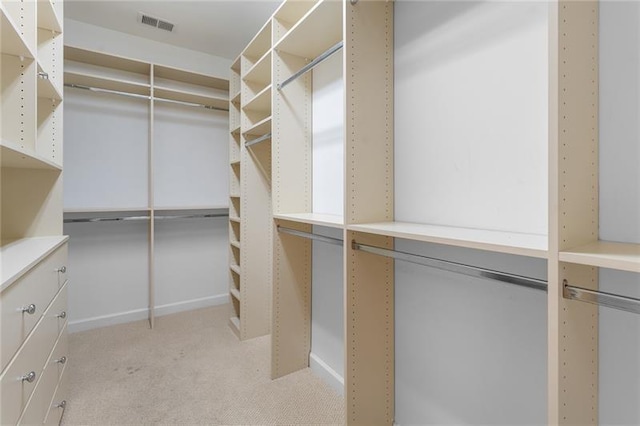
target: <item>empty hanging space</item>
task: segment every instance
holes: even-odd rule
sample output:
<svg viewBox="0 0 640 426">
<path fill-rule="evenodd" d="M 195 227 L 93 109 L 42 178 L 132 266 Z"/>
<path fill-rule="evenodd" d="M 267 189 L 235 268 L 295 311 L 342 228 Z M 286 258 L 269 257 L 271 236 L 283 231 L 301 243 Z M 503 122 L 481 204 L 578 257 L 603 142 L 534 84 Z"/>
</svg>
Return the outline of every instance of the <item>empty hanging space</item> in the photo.
<svg viewBox="0 0 640 426">
<path fill-rule="evenodd" d="M 412 225 L 377 225 L 377 230 L 392 236 L 396 230 L 422 240 L 450 240 L 459 245 L 540 257 L 546 256 L 547 236 L 548 43 L 548 8 L 545 4 L 473 3 L 428 2 L 398 4 L 396 12 L 395 57 L 395 163 L 403 166 L 395 168 L 395 221 Z"/>
<path fill-rule="evenodd" d="M 330 1 L 320 1 L 307 10 L 294 2 L 286 2 L 274 15 L 274 27 L 278 32 L 279 40 L 274 46 L 274 84 L 278 83 L 274 93 L 274 118 L 273 131 L 276 142 L 274 157 L 277 166 L 274 170 L 274 178 L 277 182 L 274 197 L 274 218 L 333 227 L 343 227 L 343 215 L 344 173 L 343 169 L 345 128 L 344 121 L 345 90 L 343 72 L 342 26 L 343 20 L 342 3 Z M 298 22 L 292 23 L 291 18 L 298 18 Z"/>
</svg>

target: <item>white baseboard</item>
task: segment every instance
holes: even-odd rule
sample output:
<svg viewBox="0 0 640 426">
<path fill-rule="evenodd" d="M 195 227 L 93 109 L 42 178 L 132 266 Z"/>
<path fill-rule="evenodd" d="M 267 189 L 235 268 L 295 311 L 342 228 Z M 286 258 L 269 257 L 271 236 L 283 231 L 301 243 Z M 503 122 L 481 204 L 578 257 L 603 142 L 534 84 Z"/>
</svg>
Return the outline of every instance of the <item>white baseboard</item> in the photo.
<svg viewBox="0 0 640 426">
<path fill-rule="evenodd" d="M 136 321 L 143 320 L 148 318 L 148 309 L 144 308 L 123 312 L 72 321 L 69 321 L 68 328 L 68 333 L 73 333 L 102 327 Z M 225 304 L 229 302 L 229 294 L 219 295 L 156 306 L 155 311 L 155 316 L 161 316 L 191 310 L 212 306 Z"/>
<path fill-rule="evenodd" d="M 312 371 L 320 377 L 333 388 L 341 395 L 344 395 L 344 378 L 333 369 L 315 354 L 311 352 L 309 359 L 309 365 Z"/>
</svg>

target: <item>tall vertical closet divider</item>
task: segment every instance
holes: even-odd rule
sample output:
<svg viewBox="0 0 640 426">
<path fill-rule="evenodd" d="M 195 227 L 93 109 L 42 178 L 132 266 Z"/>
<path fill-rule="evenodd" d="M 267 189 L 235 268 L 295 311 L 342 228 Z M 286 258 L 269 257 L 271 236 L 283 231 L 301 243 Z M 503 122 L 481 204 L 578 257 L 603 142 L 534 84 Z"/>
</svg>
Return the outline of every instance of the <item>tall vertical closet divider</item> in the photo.
<svg viewBox="0 0 640 426">
<path fill-rule="evenodd" d="M 65 46 L 66 67 L 65 74 L 65 86 L 73 90 L 82 90 L 109 96 L 136 98 L 148 102 L 148 132 L 146 165 L 141 163 L 138 167 L 147 168 L 145 205 L 109 205 L 114 194 L 105 193 L 100 201 L 92 200 L 83 200 L 87 205 L 65 205 L 65 222 L 90 222 L 122 220 L 148 220 L 148 318 L 151 329 L 155 324 L 157 288 L 156 239 L 157 230 L 156 221 L 164 219 L 197 218 L 227 216 L 228 205 L 224 202 L 205 204 L 167 204 L 167 194 L 161 194 L 158 182 L 158 166 L 155 146 L 158 138 L 157 126 L 158 105 L 181 105 L 185 107 L 217 111 L 228 111 L 229 99 L 229 83 L 227 79 L 121 57 L 100 52 Z M 91 179 L 91 176 L 79 176 L 78 179 Z"/>
<path fill-rule="evenodd" d="M 63 33 L 63 0 L 0 1 L 0 171 L 1 177 L 0 228 L 0 322 L 2 341 L 0 348 L 0 424 L 59 424 L 67 403 L 67 379 L 66 362 L 69 355 L 67 341 L 67 236 L 62 235 L 63 115 L 62 65 Z"/>
<path fill-rule="evenodd" d="M 238 178 L 232 185 L 232 200 L 239 218 L 242 204 L 242 253 L 240 265 L 232 263 L 232 292 L 239 290 L 242 302 L 255 290 L 247 286 L 246 274 L 260 271 L 260 296 L 272 284 L 272 378 L 279 377 L 309 366 L 310 336 L 311 241 L 307 238 L 314 224 L 344 230 L 345 307 L 345 331 L 345 386 L 346 420 L 348 424 L 393 424 L 394 416 L 394 262 L 388 251 L 359 249 L 367 245 L 392 250 L 396 238 L 548 260 L 548 424 L 596 424 L 598 420 L 598 307 L 584 302 L 608 304 L 614 296 L 598 292 L 598 267 L 640 273 L 640 244 L 598 241 L 598 1 L 553 1 L 549 6 L 548 27 L 549 83 L 548 124 L 548 231 L 546 235 L 394 221 L 394 41 L 394 2 L 367 0 L 335 1 L 331 0 L 285 1 L 232 66 L 232 78 L 243 87 L 230 103 L 242 117 L 240 142 L 237 121 L 231 121 L 232 173 Z M 315 65 L 334 53 L 344 55 L 344 216 L 314 213 L 312 172 L 313 142 L 312 98 L 312 70 Z M 251 178 L 250 169 L 260 168 L 271 171 L 273 232 L 272 251 L 265 233 L 267 191 Z M 245 145 L 271 138 L 272 169 Z M 241 324 L 254 316 L 265 319 L 267 310 L 233 302 Z M 272 283 L 266 276 L 270 267 L 263 262 L 268 254 L 272 259 Z M 250 249 L 261 254 L 259 259 L 244 253 Z M 262 71 L 271 60 L 272 74 Z M 232 235 L 240 231 L 231 221 Z M 270 33 L 272 46 L 266 45 Z"/>
</svg>

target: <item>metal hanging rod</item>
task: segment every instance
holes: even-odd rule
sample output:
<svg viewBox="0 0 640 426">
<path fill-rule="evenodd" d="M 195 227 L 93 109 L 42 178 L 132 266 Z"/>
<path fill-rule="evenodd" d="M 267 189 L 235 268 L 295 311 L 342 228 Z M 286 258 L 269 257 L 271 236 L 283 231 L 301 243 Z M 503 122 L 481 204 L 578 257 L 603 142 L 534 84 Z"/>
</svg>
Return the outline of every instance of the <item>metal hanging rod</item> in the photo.
<svg viewBox="0 0 640 426">
<path fill-rule="evenodd" d="M 154 216 L 154 219 L 158 219 L 162 220 L 169 219 L 182 219 L 203 218 L 226 217 L 230 215 L 227 213 L 212 213 L 210 214 L 204 214 L 182 215 L 162 215 Z"/>
<path fill-rule="evenodd" d="M 122 221 L 130 221 L 149 220 L 151 216 L 128 216 L 124 217 L 105 217 L 64 219 L 64 223 L 82 223 L 99 222 Z M 176 215 L 160 215 L 154 216 L 154 219 L 160 220 L 171 219 L 181 219 L 204 218 L 223 217 L 227 217 L 229 213 L 213 213 L 209 214 Z"/>
<path fill-rule="evenodd" d="M 126 217 L 105 217 L 83 218 L 76 218 L 70 219 L 68 218 L 63 220 L 64 223 L 82 223 L 99 222 L 122 221 L 130 221 L 149 220 L 151 216 L 130 216 Z"/>
<path fill-rule="evenodd" d="M 154 96 L 154 100 L 164 102 L 178 104 L 188 106 L 196 107 L 200 107 L 211 110 L 223 111 L 227 112 L 230 110 L 223 108 L 217 107 L 201 104 L 183 101 L 174 100 L 170 99 L 155 97 Z"/>
<path fill-rule="evenodd" d="M 245 147 L 248 147 L 257 144 L 266 140 L 270 139 L 272 135 L 273 134 L 269 133 L 267 134 L 266 134 L 257 138 L 245 142 Z"/>
<path fill-rule="evenodd" d="M 425 266 L 457 273 L 469 276 L 495 280 L 542 291 L 547 291 L 547 281 L 539 279 L 507 273 L 465 264 L 449 261 L 383 248 L 362 244 L 352 241 L 352 249 L 359 250 L 378 255 L 418 264 Z"/>
<path fill-rule="evenodd" d="M 623 296 L 605 292 L 591 290 L 584 288 L 569 285 L 566 279 L 564 281 L 563 296 L 568 299 L 581 301 L 604 306 L 633 313 L 640 314 L 640 299 L 627 296 Z"/>
<path fill-rule="evenodd" d="M 286 86 L 307 72 L 339 50 L 343 47 L 343 43 L 344 42 L 340 41 L 306 65 L 294 74 L 282 82 L 277 85 L 277 90 L 282 90 Z"/>
<path fill-rule="evenodd" d="M 67 87 L 91 91 L 98 93 L 106 93 L 136 98 L 139 99 L 151 100 L 152 96 L 107 89 L 105 89 L 88 86 L 69 83 L 65 83 L 64 86 Z M 228 112 L 228 109 L 222 108 L 201 104 L 183 101 L 169 99 L 157 97 L 153 97 L 153 101 L 158 101 L 177 104 L 188 106 L 206 108 L 204 109 L 224 111 Z"/>
<path fill-rule="evenodd" d="M 292 235 L 310 239 L 323 242 L 340 246 L 343 246 L 343 240 L 336 238 L 328 237 L 312 233 L 310 233 L 293 229 L 284 227 L 278 225 L 277 228 L 278 232 L 280 232 Z"/>
</svg>

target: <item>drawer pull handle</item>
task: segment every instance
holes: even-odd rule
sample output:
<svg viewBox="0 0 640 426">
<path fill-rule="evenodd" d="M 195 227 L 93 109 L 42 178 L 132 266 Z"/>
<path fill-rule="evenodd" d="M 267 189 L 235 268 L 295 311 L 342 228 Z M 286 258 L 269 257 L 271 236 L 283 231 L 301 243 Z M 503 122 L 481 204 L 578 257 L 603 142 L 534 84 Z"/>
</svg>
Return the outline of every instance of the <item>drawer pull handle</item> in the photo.
<svg viewBox="0 0 640 426">
<path fill-rule="evenodd" d="M 67 315 L 66 311 L 63 311 L 59 314 L 55 316 L 58 318 L 65 319 Z"/>
<path fill-rule="evenodd" d="M 36 373 L 33 371 L 32 371 L 27 374 L 21 377 L 21 381 L 23 382 L 25 381 L 29 383 L 33 383 L 36 378 Z"/>
<path fill-rule="evenodd" d="M 66 356 L 62 356 L 62 357 L 54 361 L 57 363 L 61 364 L 65 364 L 67 360 Z"/>
<path fill-rule="evenodd" d="M 66 266 L 61 266 L 60 268 L 56 269 L 56 272 L 65 273 L 66 273 L 66 268 L 67 270 Z"/>
<path fill-rule="evenodd" d="M 30 304 L 30 305 L 22 307 L 21 310 L 22 313 L 26 313 L 32 315 L 36 312 L 36 305 L 34 304 Z"/>
<path fill-rule="evenodd" d="M 66 407 L 66 400 L 64 400 L 54 406 L 56 408 L 60 408 L 65 409 Z"/>
</svg>

